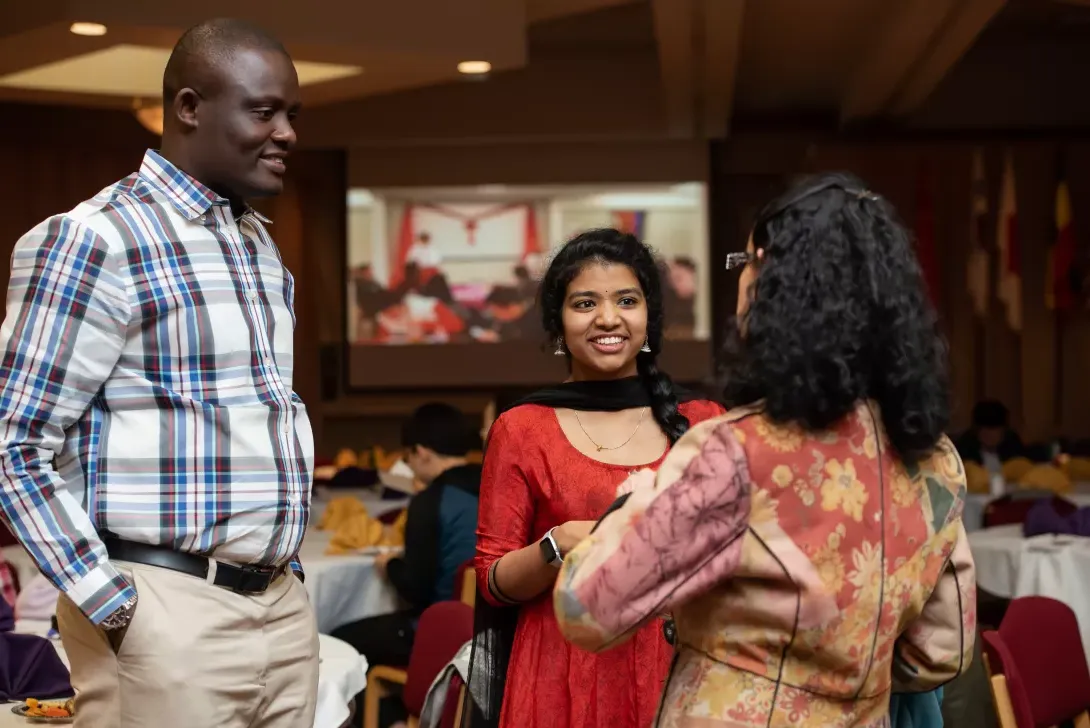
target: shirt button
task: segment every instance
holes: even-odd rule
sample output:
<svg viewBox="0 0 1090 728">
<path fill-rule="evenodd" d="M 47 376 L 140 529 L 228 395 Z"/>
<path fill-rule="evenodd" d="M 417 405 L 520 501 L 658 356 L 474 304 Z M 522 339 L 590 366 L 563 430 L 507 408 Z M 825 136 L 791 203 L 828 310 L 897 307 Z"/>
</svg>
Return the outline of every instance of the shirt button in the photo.
<svg viewBox="0 0 1090 728">
<path fill-rule="evenodd" d="M 249 294 L 248 294 L 250 299 L 252 300 L 256 300 L 258 298 L 258 294 L 256 290 L 250 290 Z"/>
</svg>

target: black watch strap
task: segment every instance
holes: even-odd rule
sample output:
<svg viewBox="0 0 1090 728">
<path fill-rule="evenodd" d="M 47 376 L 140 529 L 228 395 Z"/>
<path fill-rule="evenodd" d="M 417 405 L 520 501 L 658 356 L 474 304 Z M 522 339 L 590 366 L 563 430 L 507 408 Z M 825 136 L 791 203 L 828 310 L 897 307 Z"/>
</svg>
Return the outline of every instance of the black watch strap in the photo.
<svg viewBox="0 0 1090 728">
<path fill-rule="evenodd" d="M 539 543 L 542 557 L 546 564 L 559 568 L 563 562 L 563 557 L 553 536 L 555 528 L 548 531 Z"/>
</svg>

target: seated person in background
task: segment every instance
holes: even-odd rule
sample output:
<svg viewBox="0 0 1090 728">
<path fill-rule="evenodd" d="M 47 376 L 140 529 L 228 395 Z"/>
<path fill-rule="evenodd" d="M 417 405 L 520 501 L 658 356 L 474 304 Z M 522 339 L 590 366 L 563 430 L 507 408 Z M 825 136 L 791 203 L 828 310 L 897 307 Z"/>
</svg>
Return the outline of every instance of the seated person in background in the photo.
<svg viewBox="0 0 1090 728">
<path fill-rule="evenodd" d="M 481 467 L 467 463 L 466 455 L 478 446 L 479 440 L 474 428 L 461 412 L 450 405 L 433 403 L 418 408 L 402 428 L 402 444 L 407 451 L 406 462 L 424 487 L 411 501 L 407 514 L 404 554 L 396 557 L 381 555 L 376 561 L 376 570 L 388 580 L 408 608 L 400 612 L 368 618 L 337 628 L 332 635 L 354 646 L 372 665 L 407 666 L 410 656 L 418 617 L 431 603 L 454 598 L 457 567 L 474 557 Z"/>
<path fill-rule="evenodd" d="M 1009 412 L 1006 406 L 997 400 L 984 400 L 975 405 L 972 415 L 972 427 L 955 440 L 955 446 L 963 461 L 973 461 L 983 466 L 991 473 L 999 473 L 1002 469 L 1002 463 L 1014 458 L 1023 456 L 1023 445 L 1019 435 L 1009 426 Z"/>
<path fill-rule="evenodd" d="M 0 597 L 7 602 L 9 606 L 14 607 L 16 602 L 17 592 L 16 580 L 13 569 L 7 561 L 2 552 L 0 552 Z"/>
</svg>

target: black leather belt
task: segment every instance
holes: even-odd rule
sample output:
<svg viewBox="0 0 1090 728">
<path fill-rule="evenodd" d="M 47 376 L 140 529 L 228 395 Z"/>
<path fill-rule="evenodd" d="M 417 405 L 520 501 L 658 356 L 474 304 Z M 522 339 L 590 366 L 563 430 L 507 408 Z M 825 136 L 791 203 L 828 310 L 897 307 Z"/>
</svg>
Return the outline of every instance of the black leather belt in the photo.
<svg viewBox="0 0 1090 728">
<path fill-rule="evenodd" d="M 179 552 L 169 549 L 111 537 L 104 540 L 108 555 L 112 559 L 169 569 L 203 579 L 208 579 L 209 558 Z M 214 585 L 239 593 L 249 594 L 264 593 L 285 567 L 271 567 L 239 566 L 217 561 Z"/>
</svg>

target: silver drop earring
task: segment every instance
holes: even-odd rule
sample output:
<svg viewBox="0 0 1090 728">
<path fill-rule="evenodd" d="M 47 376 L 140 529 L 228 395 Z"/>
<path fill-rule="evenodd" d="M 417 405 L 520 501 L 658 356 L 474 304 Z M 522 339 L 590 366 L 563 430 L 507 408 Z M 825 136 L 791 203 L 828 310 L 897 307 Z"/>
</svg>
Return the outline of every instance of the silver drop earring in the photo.
<svg viewBox="0 0 1090 728">
<path fill-rule="evenodd" d="M 645 336 L 645 341 L 640 350 L 641 352 L 646 353 L 650 353 L 651 349 L 649 345 L 649 339 Z"/>
<path fill-rule="evenodd" d="M 565 356 L 566 352 L 564 346 L 564 339 L 562 335 L 557 338 L 557 347 L 553 354 L 556 356 Z"/>
</svg>

